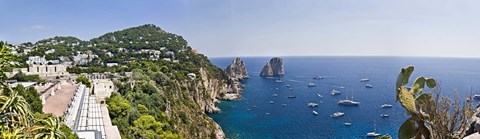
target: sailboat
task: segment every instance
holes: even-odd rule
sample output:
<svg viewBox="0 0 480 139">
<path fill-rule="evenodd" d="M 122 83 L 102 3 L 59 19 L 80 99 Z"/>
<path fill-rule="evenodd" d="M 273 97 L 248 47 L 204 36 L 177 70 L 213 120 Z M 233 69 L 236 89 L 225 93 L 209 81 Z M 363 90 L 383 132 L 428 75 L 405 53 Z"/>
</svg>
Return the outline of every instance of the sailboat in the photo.
<svg viewBox="0 0 480 139">
<path fill-rule="evenodd" d="M 353 100 L 353 94 L 351 99 L 348 99 L 348 97 L 345 98 L 347 99 L 341 100 L 336 104 L 340 105 L 353 106 L 357 106 L 361 103 Z"/>
<path fill-rule="evenodd" d="M 383 118 L 388 118 L 390 116 L 385 112 L 385 108 L 384 111 L 380 116 Z"/>
<path fill-rule="evenodd" d="M 375 119 L 374 121 L 374 131 L 372 132 L 367 133 L 367 136 L 370 137 L 376 137 L 382 135 L 378 133 L 376 133 L 376 128 Z"/>
<path fill-rule="evenodd" d="M 292 94 L 293 90 L 293 88 L 290 88 L 291 95 L 288 95 L 287 98 L 296 98 L 296 96 Z"/>
</svg>

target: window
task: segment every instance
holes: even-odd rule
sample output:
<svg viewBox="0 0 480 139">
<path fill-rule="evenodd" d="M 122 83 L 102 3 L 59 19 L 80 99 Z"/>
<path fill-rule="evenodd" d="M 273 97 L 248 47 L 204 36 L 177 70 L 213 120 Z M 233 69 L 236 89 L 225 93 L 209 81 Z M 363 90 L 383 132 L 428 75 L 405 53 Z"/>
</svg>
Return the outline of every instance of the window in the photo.
<svg viewBox="0 0 480 139">
<path fill-rule="evenodd" d="M 45 71 L 48 72 L 48 67 L 45 67 Z"/>
<path fill-rule="evenodd" d="M 37 67 L 37 72 L 39 72 L 39 67 Z"/>
</svg>

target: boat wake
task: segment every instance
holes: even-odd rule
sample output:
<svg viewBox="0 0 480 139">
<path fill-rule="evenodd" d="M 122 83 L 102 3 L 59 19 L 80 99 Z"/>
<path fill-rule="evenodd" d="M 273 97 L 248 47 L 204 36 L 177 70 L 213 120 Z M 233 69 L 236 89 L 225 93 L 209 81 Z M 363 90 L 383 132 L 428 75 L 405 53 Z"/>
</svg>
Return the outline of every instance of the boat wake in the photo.
<svg viewBox="0 0 480 139">
<path fill-rule="evenodd" d="M 305 83 L 307 82 L 296 80 L 289 80 L 287 81 L 294 82 L 301 83 Z"/>
</svg>

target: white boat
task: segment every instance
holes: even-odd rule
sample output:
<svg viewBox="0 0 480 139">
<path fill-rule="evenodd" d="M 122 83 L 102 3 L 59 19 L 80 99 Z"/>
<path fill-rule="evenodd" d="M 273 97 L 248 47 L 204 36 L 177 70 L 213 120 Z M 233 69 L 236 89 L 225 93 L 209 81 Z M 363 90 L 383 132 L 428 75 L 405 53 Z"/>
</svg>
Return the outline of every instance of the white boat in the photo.
<svg viewBox="0 0 480 139">
<path fill-rule="evenodd" d="M 290 87 L 291 86 L 287 84 L 286 87 Z"/>
<path fill-rule="evenodd" d="M 334 89 L 331 91 L 331 94 L 332 96 L 339 95 L 341 92 Z"/>
<path fill-rule="evenodd" d="M 373 85 L 370 84 L 366 84 L 365 87 L 368 88 L 373 88 Z"/>
<path fill-rule="evenodd" d="M 324 97 L 322 95 L 318 94 L 316 95 L 319 97 Z"/>
<path fill-rule="evenodd" d="M 394 106 L 390 104 L 384 104 L 380 107 L 385 108 L 392 108 Z"/>
<path fill-rule="evenodd" d="M 277 97 L 279 95 L 277 94 L 272 94 L 273 97 Z"/>
<path fill-rule="evenodd" d="M 283 107 L 286 107 L 288 105 L 286 104 L 282 104 Z"/>
<path fill-rule="evenodd" d="M 367 136 L 370 137 L 376 137 L 382 135 L 378 133 L 376 133 L 376 125 L 374 120 L 374 131 L 372 132 L 367 133 Z"/>
<path fill-rule="evenodd" d="M 296 96 L 292 95 L 288 96 L 286 97 L 288 98 L 296 98 Z"/>
<path fill-rule="evenodd" d="M 317 85 L 313 83 L 309 83 L 308 82 L 307 87 L 315 87 Z"/>
<path fill-rule="evenodd" d="M 307 104 L 309 108 L 310 107 L 317 107 L 319 105 L 316 103 L 311 102 Z"/>
<path fill-rule="evenodd" d="M 336 112 L 332 114 L 331 117 L 335 118 L 343 116 L 345 114 L 342 112 Z"/>
<path fill-rule="evenodd" d="M 371 132 L 367 133 L 367 136 L 370 137 L 377 137 L 381 135 L 381 134 L 374 132 Z"/>
<path fill-rule="evenodd" d="M 312 111 L 312 114 L 317 115 L 319 114 L 315 111 Z"/>
<path fill-rule="evenodd" d="M 384 118 L 390 117 L 389 116 L 389 115 L 385 113 L 382 113 L 380 116 Z"/>
<path fill-rule="evenodd" d="M 362 78 L 364 79 L 360 79 L 360 82 L 368 82 L 370 80 L 367 78 Z"/>
<path fill-rule="evenodd" d="M 348 118 L 348 120 L 344 122 L 344 125 L 347 126 L 351 126 L 352 124 L 350 120 L 350 118 Z"/>
<path fill-rule="evenodd" d="M 350 122 L 345 122 L 344 125 L 347 126 L 351 126 L 353 124 Z"/>
<path fill-rule="evenodd" d="M 336 104 L 341 105 L 352 106 L 356 106 L 360 104 L 360 102 L 354 101 L 347 98 L 343 100 L 341 100 Z"/>
<path fill-rule="evenodd" d="M 274 101 L 271 101 L 268 103 L 273 104 L 274 104 Z"/>
<path fill-rule="evenodd" d="M 277 80 L 274 82 L 279 83 L 283 83 L 283 81 L 281 80 Z"/>
<path fill-rule="evenodd" d="M 317 76 L 312 78 L 315 80 L 320 80 L 324 78 L 321 76 Z"/>
</svg>

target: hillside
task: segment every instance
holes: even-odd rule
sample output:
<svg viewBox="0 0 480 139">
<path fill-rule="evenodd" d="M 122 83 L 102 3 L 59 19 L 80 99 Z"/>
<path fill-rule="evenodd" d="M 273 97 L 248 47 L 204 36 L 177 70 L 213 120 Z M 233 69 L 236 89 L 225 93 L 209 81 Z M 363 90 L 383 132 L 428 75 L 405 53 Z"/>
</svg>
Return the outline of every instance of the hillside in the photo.
<svg viewBox="0 0 480 139">
<path fill-rule="evenodd" d="M 35 43 L 24 43 L 18 47 L 30 52 L 23 56 L 44 56 L 48 59 L 59 60 L 63 62 L 72 62 L 74 66 L 67 71 L 74 73 L 112 72 L 121 74 L 133 73 L 129 76 L 113 80 L 119 89 L 118 93 L 114 93 L 111 98 L 107 99 L 113 124 L 118 126 L 123 138 L 129 138 L 225 138 L 219 125 L 205 114 L 219 111 L 214 103 L 224 98 L 232 86 L 234 82 L 226 76 L 225 71 L 212 64 L 205 55 L 200 54 L 190 47 L 185 39 L 181 36 L 167 32 L 152 24 L 148 24 L 108 33 L 88 41 L 83 41 L 73 37 L 56 37 L 39 41 Z M 145 125 L 139 123 L 154 123 Z M 111 66 L 107 63 L 116 63 Z"/>
</svg>

